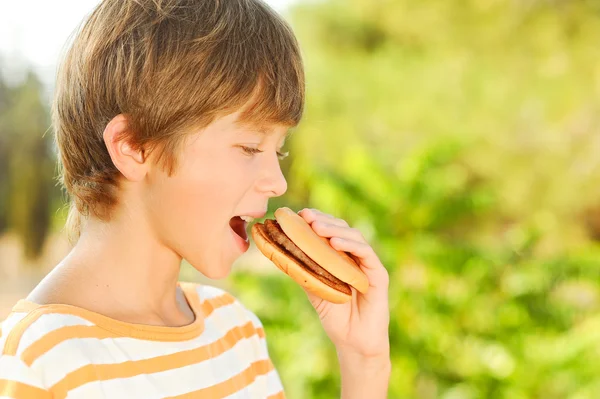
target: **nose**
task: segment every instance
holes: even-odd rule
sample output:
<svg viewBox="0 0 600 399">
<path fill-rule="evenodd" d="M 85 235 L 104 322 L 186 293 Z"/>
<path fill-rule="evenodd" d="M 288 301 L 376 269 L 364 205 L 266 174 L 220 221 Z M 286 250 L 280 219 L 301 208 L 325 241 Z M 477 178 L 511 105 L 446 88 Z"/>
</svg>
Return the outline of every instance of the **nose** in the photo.
<svg viewBox="0 0 600 399">
<path fill-rule="evenodd" d="M 282 172 L 277 156 L 269 157 L 263 170 L 262 177 L 258 180 L 257 184 L 259 191 L 263 192 L 270 197 L 277 197 L 283 195 L 287 190 L 287 182 Z"/>
</svg>

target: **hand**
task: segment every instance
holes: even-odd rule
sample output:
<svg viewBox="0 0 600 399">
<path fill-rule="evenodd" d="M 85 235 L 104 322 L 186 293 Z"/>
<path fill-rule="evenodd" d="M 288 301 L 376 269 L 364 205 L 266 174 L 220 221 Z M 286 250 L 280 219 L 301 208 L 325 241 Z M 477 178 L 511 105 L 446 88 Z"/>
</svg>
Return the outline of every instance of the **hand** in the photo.
<svg viewBox="0 0 600 399">
<path fill-rule="evenodd" d="M 389 309 L 388 296 L 389 276 L 387 271 L 372 248 L 359 230 L 350 227 L 346 221 L 321 212 L 315 209 L 304 209 L 297 213 L 308 223 L 319 236 L 330 238 L 330 244 L 334 249 L 347 252 L 352 256 L 366 275 L 369 281 L 369 288 L 367 294 L 361 294 L 352 287 L 352 300 L 344 304 L 334 304 L 324 300 L 305 290 L 311 303 L 316 310 L 319 316 L 324 329 L 336 348 L 341 362 L 348 358 L 350 362 L 364 363 L 368 360 L 379 361 L 389 361 Z"/>
</svg>

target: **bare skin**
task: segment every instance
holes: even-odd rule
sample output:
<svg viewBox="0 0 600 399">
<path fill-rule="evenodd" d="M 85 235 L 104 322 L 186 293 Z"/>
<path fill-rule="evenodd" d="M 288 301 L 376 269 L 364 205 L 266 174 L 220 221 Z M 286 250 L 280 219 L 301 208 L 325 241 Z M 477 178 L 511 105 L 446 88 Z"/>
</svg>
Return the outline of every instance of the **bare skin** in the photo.
<svg viewBox="0 0 600 399">
<path fill-rule="evenodd" d="M 71 252 L 36 288 L 27 299 L 40 304 L 64 303 L 82 307 L 125 322 L 175 327 L 190 324 L 194 317 L 177 285 L 181 260 L 185 259 L 208 278 L 223 278 L 229 274 L 232 264 L 243 252 L 229 225 L 232 216 L 253 214 L 259 218 L 264 216 L 269 198 L 283 195 L 288 185 L 282 174 L 277 154 L 285 140 L 286 128 L 274 126 L 271 134 L 263 135 L 252 129 L 237 127 L 234 114 L 217 120 L 203 131 L 192 134 L 182 151 L 180 167 L 176 174 L 170 177 L 154 164 L 152 157 L 131 148 L 121 134 L 127 132 L 127 119 L 121 114 L 109 122 L 104 132 L 104 139 L 114 164 L 122 174 L 119 206 L 113 218 L 108 223 L 91 218 L 86 220 L 81 237 Z M 347 222 L 313 209 L 300 211 L 301 215 L 320 236 L 329 238 L 333 248 L 352 254 L 368 277 L 370 288 L 367 294 L 353 293 L 353 300 L 346 304 L 336 305 L 308 294 L 309 300 L 316 310 L 324 329 L 337 349 L 342 378 L 342 399 L 386 398 L 391 368 L 389 353 L 389 337 L 388 274 L 372 248 L 359 231 L 348 226 Z M 247 147 L 262 151 L 254 155 Z"/>
<path fill-rule="evenodd" d="M 61 303 L 75 305 L 122 321 L 149 325 L 180 326 L 192 323 L 194 316 L 177 285 L 181 262 L 184 258 L 200 272 L 210 278 L 223 278 L 230 272 L 232 264 L 242 253 L 234 241 L 228 221 L 234 216 L 266 212 L 268 199 L 285 193 L 287 185 L 280 168 L 277 154 L 285 140 L 286 127 L 274 126 L 270 135 L 265 135 L 236 123 L 237 112 L 217 120 L 202 131 L 192 133 L 181 151 L 179 169 L 170 177 L 155 164 L 153 157 L 132 149 L 120 133 L 127 133 L 127 117 L 119 115 L 109 122 L 104 132 L 104 140 L 114 163 L 121 173 L 120 200 L 117 210 L 109 223 L 91 217 L 86 220 L 80 238 L 72 250 L 32 292 L 27 299 L 38 304 Z M 259 154 L 250 154 L 242 147 L 248 147 L 265 151 Z"/>
<path fill-rule="evenodd" d="M 388 331 L 390 318 L 388 297 L 389 275 L 373 249 L 368 243 L 360 231 L 349 226 L 346 221 L 313 209 L 304 209 L 299 213 L 311 226 L 318 235 L 329 238 L 333 248 L 350 253 L 369 279 L 369 290 L 365 295 L 354 290 L 352 300 L 344 304 L 333 304 L 307 292 L 310 301 L 318 313 L 323 328 L 336 347 L 342 375 L 342 399 L 386 398 L 391 370 L 389 335 Z"/>
</svg>

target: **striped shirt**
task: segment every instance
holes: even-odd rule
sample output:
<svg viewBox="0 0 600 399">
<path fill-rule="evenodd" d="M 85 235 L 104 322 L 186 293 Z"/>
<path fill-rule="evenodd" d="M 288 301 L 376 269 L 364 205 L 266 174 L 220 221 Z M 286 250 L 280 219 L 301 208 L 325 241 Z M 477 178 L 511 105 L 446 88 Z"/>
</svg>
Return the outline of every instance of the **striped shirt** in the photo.
<svg viewBox="0 0 600 399">
<path fill-rule="evenodd" d="M 179 282 L 195 317 L 194 323 L 181 327 L 152 326 L 122 322 L 82 308 L 63 304 L 40 305 L 24 300 L 18 302 L 0 328 L 0 399 L 13 398 L 52 399 L 139 398 L 149 399 L 158 398 L 285 398 L 280 379 L 268 355 L 264 331 L 258 318 L 231 295 L 215 287 Z"/>
</svg>

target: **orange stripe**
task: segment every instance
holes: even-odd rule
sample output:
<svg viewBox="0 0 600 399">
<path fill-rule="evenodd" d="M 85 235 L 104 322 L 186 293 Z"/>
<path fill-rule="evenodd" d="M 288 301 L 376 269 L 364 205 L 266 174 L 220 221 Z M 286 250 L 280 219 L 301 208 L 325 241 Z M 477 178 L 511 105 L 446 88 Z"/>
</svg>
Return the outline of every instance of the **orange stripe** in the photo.
<svg viewBox="0 0 600 399">
<path fill-rule="evenodd" d="M 90 382 L 121 378 L 127 378 L 142 374 L 156 373 L 199 363 L 208 359 L 213 358 L 231 349 L 236 343 L 245 338 L 249 338 L 256 334 L 256 330 L 250 321 L 243 326 L 232 328 L 220 340 L 194 349 L 137 361 L 128 361 L 116 364 L 92 364 L 86 365 L 70 373 L 52 387 L 51 391 L 57 399 L 65 398 L 69 391 Z"/>
<path fill-rule="evenodd" d="M 67 326 L 51 331 L 25 349 L 20 358 L 29 366 L 30 366 L 41 356 L 57 345 L 67 340 L 74 338 L 95 338 L 100 339 L 117 337 L 117 334 L 97 326 L 77 325 L 73 326 Z"/>
<path fill-rule="evenodd" d="M 15 381 L 0 379 L 0 396 L 4 396 L 12 398 L 19 398 L 38 399 L 53 398 L 50 392 L 41 388 L 36 387 Z"/>
<path fill-rule="evenodd" d="M 213 298 L 208 299 L 201 303 L 199 307 L 206 318 L 207 317 L 212 314 L 215 309 L 228 305 L 235 303 L 235 298 L 231 295 L 227 293 L 224 294 Z"/>
<path fill-rule="evenodd" d="M 257 327 L 257 333 L 260 338 L 265 338 L 265 333 L 264 329 L 259 327 L 258 329 Z"/>
<path fill-rule="evenodd" d="M 267 359 L 254 362 L 242 372 L 226 380 L 212 386 L 184 394 L 168 398 L 166 399 L 182 399 L 205 398 L 220 398 L 229 396 L 243 389 L 252 383 L 259 376 L 264 375 L 273 370 L 273 366 L 270 360 Z"/>
<path fill-rule="evenodd" d="M 70 339 L 81 338 L 94 338 L 101 339 L 108 338 L 127 337 L 123 330 L 115 331 L 97 326 L 74 325 L 76 326 L 66 326 L 50 332 L 28 347 L 23 353 L 22 358 L 25 363 L 30 366 L 40 357 L 59 344 Z M 235 298 L 228 294 L 209 299 L 200 305 L 191 304 L 196 310 L 200 307 L 206 318 L 220 307 L 233 303 Z M 160 335 L 160 341 L 170 341 L 183 340 L 190 337 L 178 335 Z M 264 337 L 264 332 L 262 329 L 258 331 L 259 336 Z M 135 338 L 145 339 L 143 336 L 137 337 Z M 202 318 L 202 315 L 197 316 Z"/>
<path fill-rule="evenodd" d="M 284 393 L 285 392 L 281 391 L 279 393 L 272 395 L 266 398 L 267 399 L 284 399 L 286 398 Z"/>
<path fill-rule="evenodd" d="M 216 297 L 210 298 L 202 301 L 199 296 L 196 288 L 199 284 L 188 282 L 181 282 L 179 283 L 187 298 L 192 308 L 202 310 L 205 317 L 207 317 L 217 308 L 232 304 L 236 301 L 235 297 L 230 294 L 225 292 Z"/>
<path fill-rule="evenodd" d="M 41 311 L 34 311 L 30 313 L 17 323 L 17 324 L 11 331 L 7 337 L 4 347 L 3 351 L 3 355 L 15 356 L 21 339 L 23 334 L 28 327 L 40 317 L 44 313 Z"/>
<path fill-rule="evenodd" d="M 28 313 L 39 308 L 41 305 L 28 301 L 24 299 L 20 299 L 11 310 L 11 313 Z"/>
</svg>

